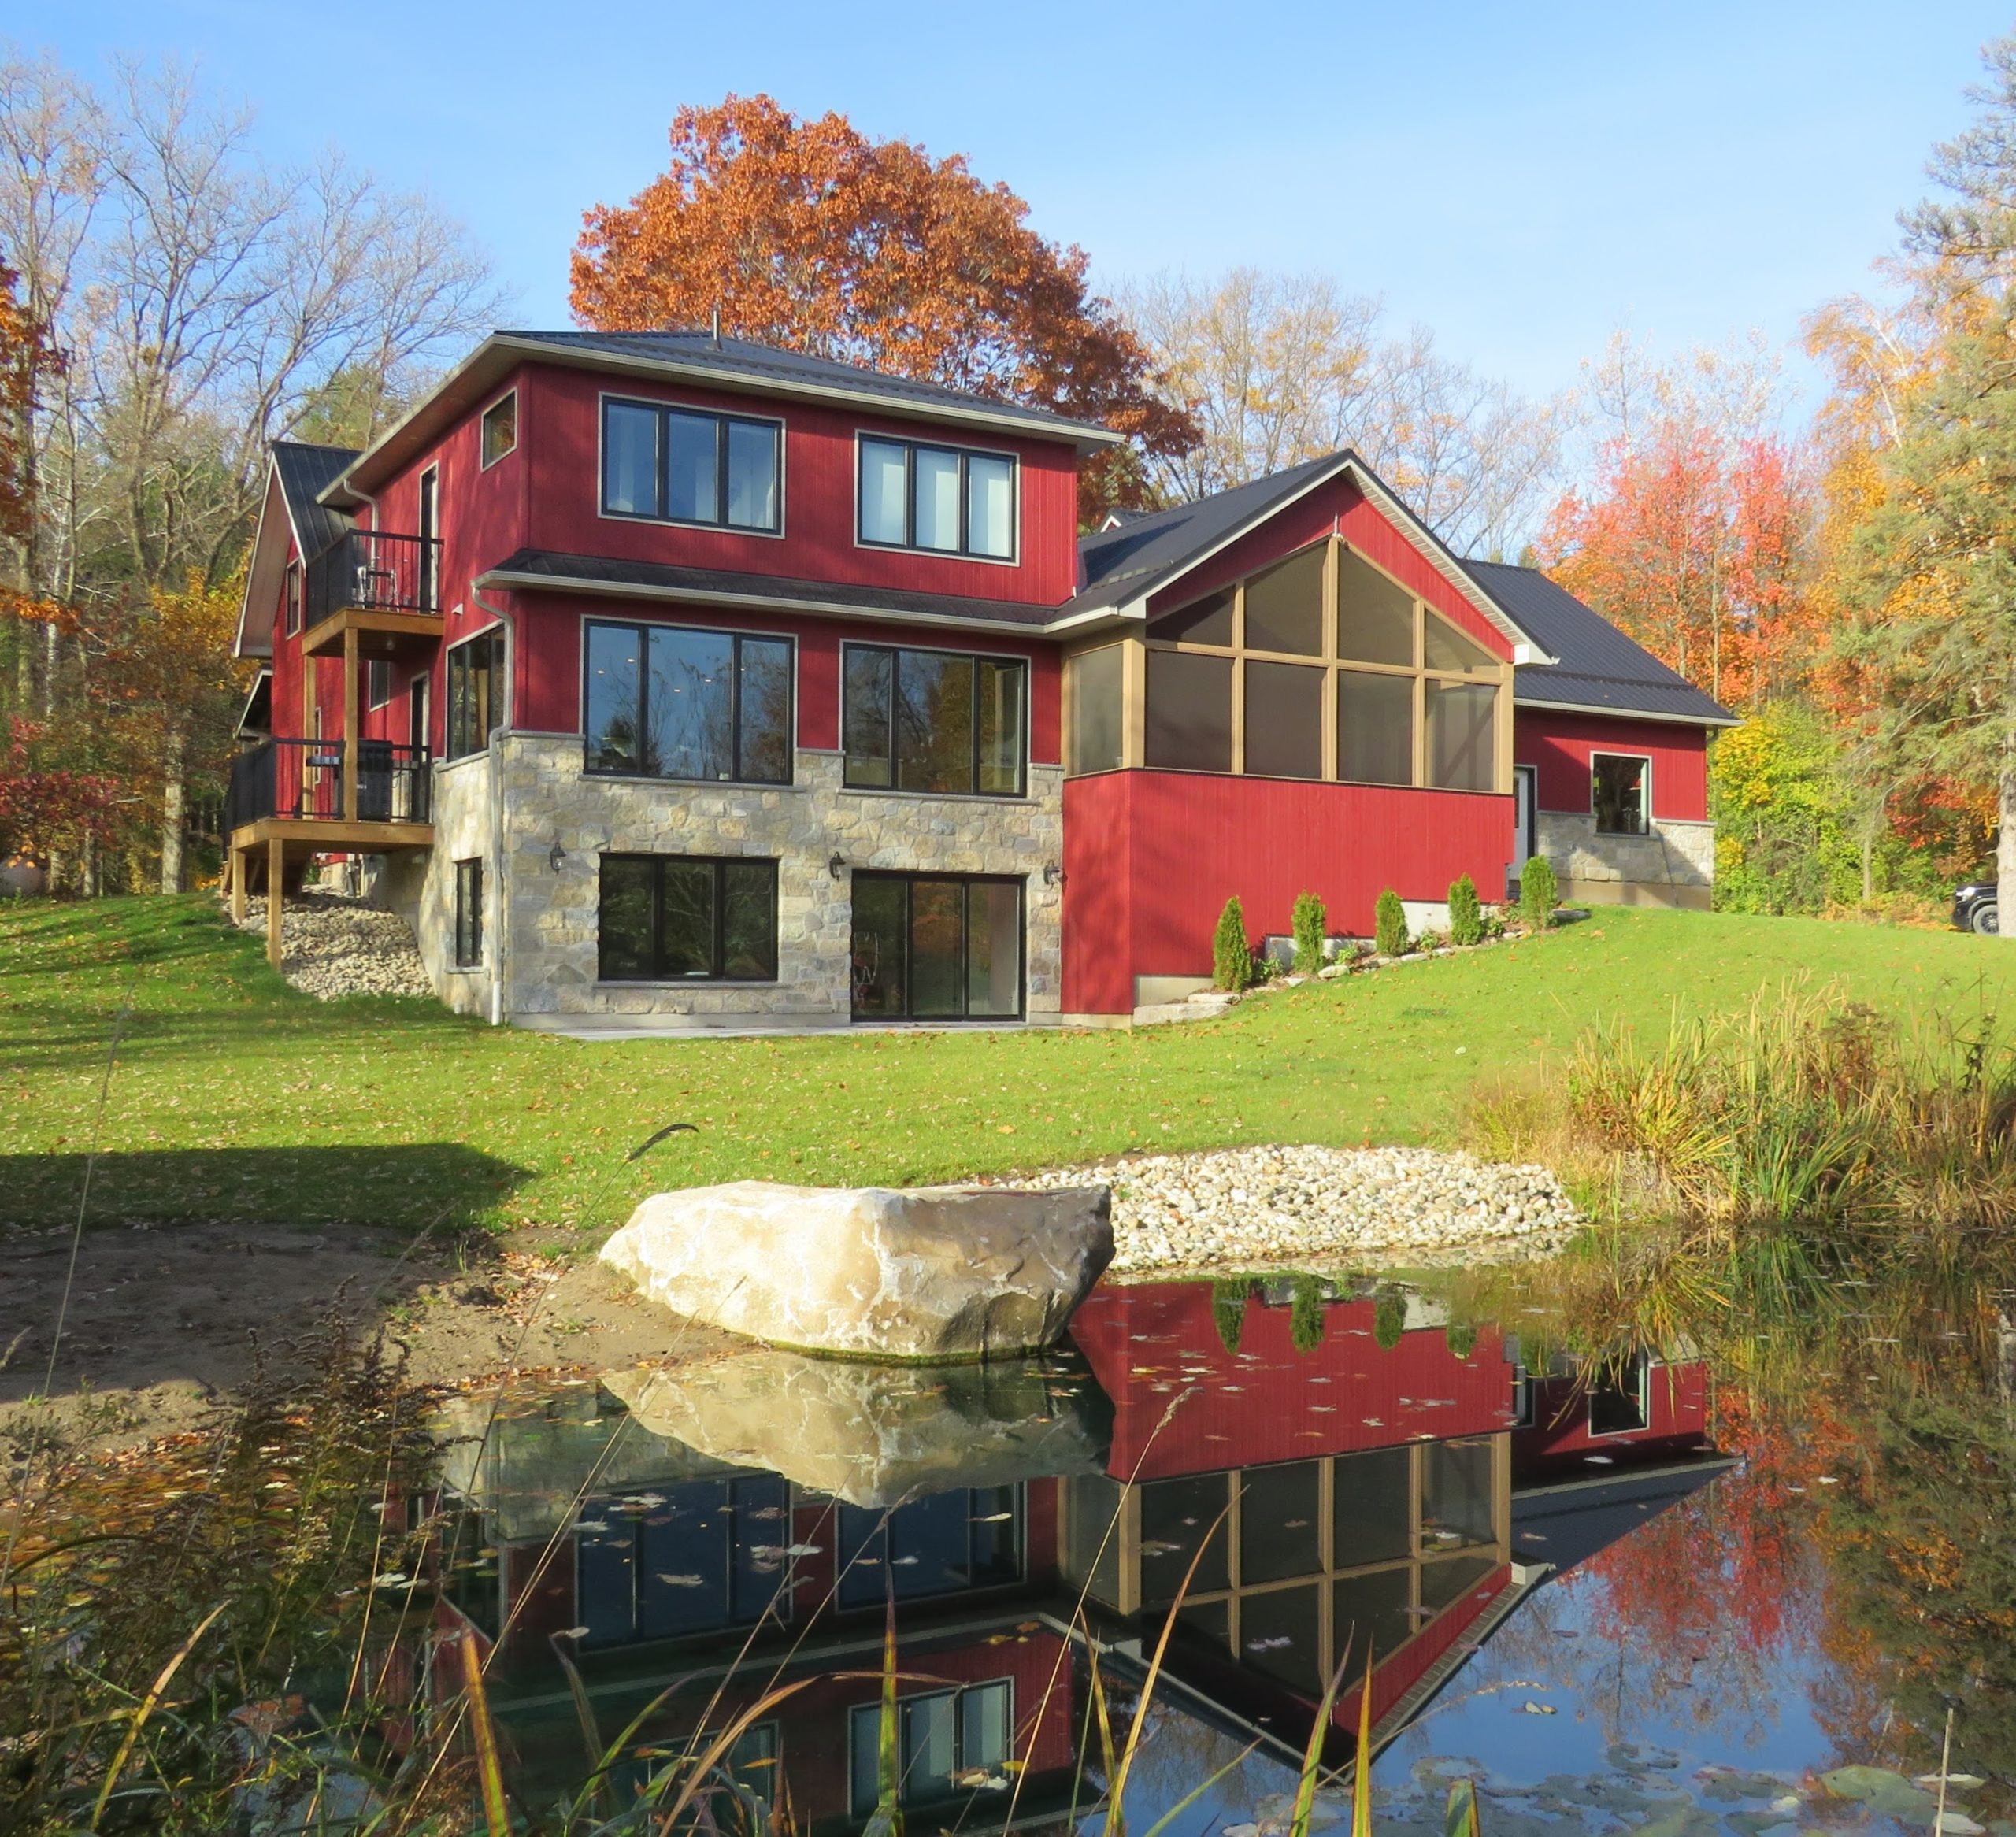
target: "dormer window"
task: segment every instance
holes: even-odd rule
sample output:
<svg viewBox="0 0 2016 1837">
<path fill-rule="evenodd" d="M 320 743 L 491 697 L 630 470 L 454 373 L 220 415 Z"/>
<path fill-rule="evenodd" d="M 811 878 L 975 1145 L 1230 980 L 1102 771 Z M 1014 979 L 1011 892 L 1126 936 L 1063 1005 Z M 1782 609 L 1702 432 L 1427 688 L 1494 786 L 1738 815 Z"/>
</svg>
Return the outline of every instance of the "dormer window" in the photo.
<svg viewBox="0 0 2016 1837">
<path fill-rule="evenodd" d="M 776 421 L 740 418 L 654 404 L 609 398 L 602 405 L 602 508 L 606 515 L 776 534 L 780 530 L 781 424 Z"/>
<path fill-rule="evenodd" d="M 1016 461 L 1013 455 L 962 450 L 863 435 L 859 441 L 859 540 L 865 545 L 925 550 L 1004 561 L 1014 560 L 1016 547 Z"/>
</svg>

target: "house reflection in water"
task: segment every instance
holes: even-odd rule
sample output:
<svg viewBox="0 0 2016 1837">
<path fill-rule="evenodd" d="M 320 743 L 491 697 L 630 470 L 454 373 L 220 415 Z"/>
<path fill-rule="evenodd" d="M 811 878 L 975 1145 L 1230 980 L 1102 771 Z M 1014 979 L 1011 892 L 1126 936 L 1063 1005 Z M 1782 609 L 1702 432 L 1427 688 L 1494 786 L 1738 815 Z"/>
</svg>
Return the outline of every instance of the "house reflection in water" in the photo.
<svg viewBox="0 0 2016 1837">
<path fill-rule="evenodd" d="M 813 1680 L 740 1742 L 735 1772 L 765 1798 L 785 1780 L 796 1819 L 817 1834 L 858 1826 L 873 1806 L 879 1654 L 885 1600 L 895 1598 L 902 1635 L 899 1718 L 906 1801 L 949 1822 L 975 1796 L 974 1815 L 1038 1824 L 1097 1802 L 1073 1757 L 1084 1720 L 1087 1634 L 1123 1676 L 1154 1637 L 1196 1559 L 1167 1663 L 1170 1708 L 1241 1738 L 1299 1750 L 1324 1681 L 1350 1648 L 1354 1676 L 1370 1642 L 1378 1737 L 1390 1739 L 1548 1570 L 1626 1531 L 1721 1465 L 1704 1446 L 1705 1388 L 1699 1368 L 1636 1365 L 1579 1380 L 1565 1371 L 1530 1378 L 1496 1328 L 1454 1338 L 1418 1300 L 1383 1336 L 1369 1297 L 1292 1307 L 1285 1282 L 1228 1312 L 1202 1283 L 1102 1287 L 1073 1319 L 1074 1350 L 1026 1364 L 928 1372 L 861 1367 L 758 1351 L 689 1372 L 623 1375 L 506 1408 L 486 1440 L 452 1444 L 443 1476 L 487 1557 L 456 1587 L 451 1614 L 494 1640 L 490 1694 L 535 1797 L 560 1793 L 580 1771 L 581 1739 L 554 1646 L 575 1657 L 604 1728 L 618 1728 L 676 1676 L 691 1678 L 647 1735 L 662 1750 L 725 1728 L 782 1675 Z M 1340 1727 L 1356 1721 L 1354 1692 L 1338 1706 Z"/>
</svg>

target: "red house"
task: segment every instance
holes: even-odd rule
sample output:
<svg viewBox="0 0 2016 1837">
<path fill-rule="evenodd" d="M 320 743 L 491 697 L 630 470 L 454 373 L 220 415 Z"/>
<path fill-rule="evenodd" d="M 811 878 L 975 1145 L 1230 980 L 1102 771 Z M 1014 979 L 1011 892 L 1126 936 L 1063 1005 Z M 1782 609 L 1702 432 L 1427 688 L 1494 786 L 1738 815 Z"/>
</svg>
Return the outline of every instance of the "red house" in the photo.
<svg viewBox="0 0 2016 1837">
<path fill-rule="evenodd" d="M 1489 898 L 1536 850 L 1555 858 L 1570 897 L 1705 904 L 1714 860 L 1705 802 L 1706 736 L 1730 717 L 1540 575 L 1458 559 L 1348 452 L 1077 540 L 1077 464 L 1117 438 L 1101 428 L 794 353 L 693 333 L 496 333 L 369 451 L 276 445 L 239 630 L 239 653 L 266 661 L 227 804 L 234 894 L 296 884 L 311 857 L 358 858 L 375 898 L 410 917 L 441 998 L 459 1009 L 532 1025 L 795 1028 L 862 1022 L 1110 1022 L 1205 980 L 1217 913 L 1236 893 L 1257 928 L 1281 933 L 1298 891 L 1320 893 L 1338 931 L 1364 935 L 1385 886 L 1428 917 L 1466 872 Z"/>
</svg>

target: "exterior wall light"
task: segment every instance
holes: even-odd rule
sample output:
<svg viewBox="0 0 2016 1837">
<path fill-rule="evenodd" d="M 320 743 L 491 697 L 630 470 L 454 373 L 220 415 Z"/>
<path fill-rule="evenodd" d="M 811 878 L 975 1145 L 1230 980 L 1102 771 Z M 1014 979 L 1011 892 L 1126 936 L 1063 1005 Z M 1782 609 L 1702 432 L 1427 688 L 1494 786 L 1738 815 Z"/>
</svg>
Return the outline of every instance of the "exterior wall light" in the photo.
<svg viewBox="0 0 2016 1837">
<path fill-rule="evenodd" d="M 831 877 L 836 880 L 840 879 L 845 871 L 847 865 L 842 855 L 836 852 L 832 855 L 827 865 L 828 871 Z"/>
<path fill-rule="evenodd" d="M 1058 863 L 1051 862 L 1045 865 L 1042 871 L 1043 881 L 1047 887 L 1061 887 L 1065 884 L 1066 879 L 1065 872 Z"/>
<path fill-rule="evenodd" d="M 549 867 L 554 874 L 561 872 L 568 857 L 567 853 L 557 841 L 553 846 L 549 854 Z"/>
</svg>

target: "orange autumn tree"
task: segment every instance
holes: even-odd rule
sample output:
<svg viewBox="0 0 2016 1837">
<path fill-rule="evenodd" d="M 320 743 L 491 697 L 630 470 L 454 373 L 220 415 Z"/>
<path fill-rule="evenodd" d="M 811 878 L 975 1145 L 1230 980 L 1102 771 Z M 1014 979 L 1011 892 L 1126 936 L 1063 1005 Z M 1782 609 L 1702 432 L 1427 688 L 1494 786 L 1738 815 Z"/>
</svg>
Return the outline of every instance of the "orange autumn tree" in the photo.
<svg viewBox="0 0 2016 1837">
<path fill-rule="evenodd" d="M 1730 438 L 1688 414 L 1666 413 L 1641 432 L 1617 436 L 1603 447 L 1592 487 L 1563 496 L 1548 517 L 1540 548 L 1546 571 L 1692 683 L 1723 702 L 1751 704 L 1790 684 L 1809 635 L 1804 587 L 1811 497 L 1792 451 L 1781 439 L 1760 433 Z"/>
<path fill-rule="evenodd" d="M 571 306 L 579 323 L 601 331 L 707 327 L 717 312 L 722 331 L 1102 424 L 1128 437 L 1131 446 L 1091 462 L 1081 472 L 1080 517 L 1147 497 L 1142 457 L 1174 457 L 1195 445 L 1199 434 L 1189 415 L 1158 398 L 1149 353 L 1107 301 L 1088 293 L 1085 254 L 1048 243 L 1027 225 L 1028 206 L 1005 186 L 976 179 L 961 155 L 934 161 L 921 147 L 897 140 L 872 142 L 836 113 L 805 121 L 762 94 L 680 110 L 671 127 L 671 165 L 626 206 L 591 208 L 571 261 Z"/>
</svg>

